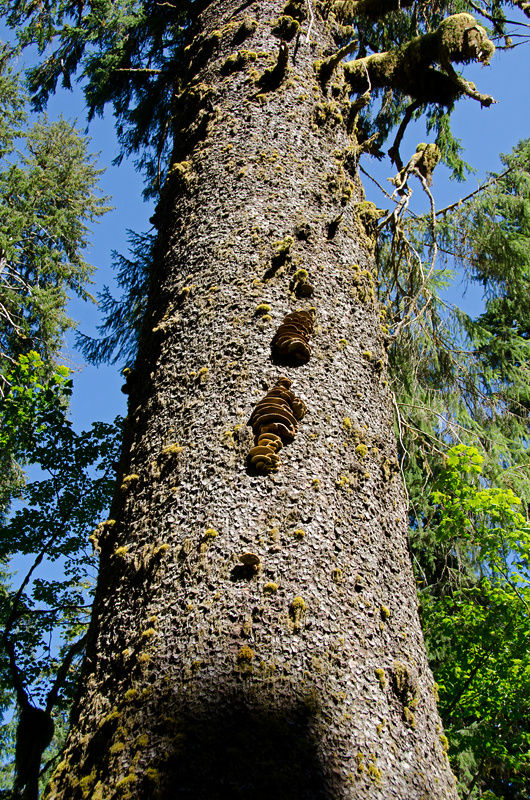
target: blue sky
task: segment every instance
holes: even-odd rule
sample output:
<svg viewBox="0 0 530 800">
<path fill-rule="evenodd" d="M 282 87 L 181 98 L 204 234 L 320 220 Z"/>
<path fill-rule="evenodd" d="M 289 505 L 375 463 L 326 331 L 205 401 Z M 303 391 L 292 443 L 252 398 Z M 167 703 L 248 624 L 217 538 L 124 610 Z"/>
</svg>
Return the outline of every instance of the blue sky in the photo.
<svg viewBox="0 0 530 800">
<path fill-rule="evenodd" d="M 470 65 L 463 68 L 464 77 L 475 82 L 479 90 L 493 95 L 499 102 L 489 108 L 481 108 L 477 102 L 469 98 L 460 99 L 453 117 L 453 130 L 465 148 L 464 158 L 478 170 L 464 184 L 448 181 L 448 170 L 441 165 L 435 171 L 433 191 L 438 209 L 470 192 L 483 181 L 488 171 L 500 169 L 499 152 L 509 152 L 520 139 L 530 136 L 530 45 L 524 45 L 509 51 L 497 51 L 489 67 Z M 101 181 L 102 192 L 110 196 L 114 210 L 106 215 L 93 231 L 87 259 L 97 267 L 93 289 L 94 294 L 104 284 L 113 285 L 112 250 L 127 254 L 127 229 L 143 232 L 150 227 L 149 219 L 153 210 L 152 204 L 141 201 L 142 178 L 126 160 L 118 167 L 111 164 L 117 152 L 110 110 L 104 119 L 96 119 L 88 127 L 92 151 L 99 153 L 98 164 L 106 169 Z M 92 367 L 84 364 L 82 355 L 75 350 L 70 335 L 65 351 L 66 362 L 76 368 L 72 414 L 76 428 L 87 427 L 95 419 L 112 420 L 117 413 L 124 413 L 126 398 L 120 391 L 122 380 L 117 367 Z M 87 126 L 82 92 L 76 90 L 72 92 L 61 91 L 50 103 L 48 114 L 52 119 L 60 114 L 71 120 L 76 120 L 81 130 Z M 100 318 L 97 306 L 74 300 L 70 306 L 70 314 L 79 321 L 79 330 L 94 336 Z M 375 159 L 365 158 L 361 164 L 384 185 L 390 187 L 387 181 L 395 172 L 388 158 L 379 163 Z M 407 161 L 418 142 L 427 140 L 422 123 L 410 126 L 401 148 L 403 162 Z M 476 312 L 480 307 L 479 288 L 468 291 L 462 301 L 467 311 Z M 369 181 L 365 180 L 367 198 L 383 206 L 382 196 Z M 422 195 L 418 184 L 415 194 Z"/>
</svg>

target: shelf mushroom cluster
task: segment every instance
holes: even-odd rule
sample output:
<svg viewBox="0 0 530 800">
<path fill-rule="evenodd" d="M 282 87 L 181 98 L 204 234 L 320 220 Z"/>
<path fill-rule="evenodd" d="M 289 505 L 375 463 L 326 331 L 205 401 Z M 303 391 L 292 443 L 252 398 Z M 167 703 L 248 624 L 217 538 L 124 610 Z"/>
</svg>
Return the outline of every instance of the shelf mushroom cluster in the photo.
<svg viewBox="0 0 530 800">
<path fill-rule="evenodd" d="M 288 378 L 282 376 L 257 405 L 253 411 L 248 424 L 252 427 L 255 438 L 255 445 L 248 454 L 248 462 L 256 471 L 264 474 L 276 471 L 280 463 L 278 452 L 284 444 L 292 441 L 296 432 L 297 422 L 303 418 L 306 412 L 306 407 L 303 401 L 294 395 L 290 388 L 292 381 Z"/>
<path fill-rule="evenodd" d="M 297 366 L 307 363 L 311 356 L 311 348 L 309 344 L 309 339 L 313 331 L 315 316 L 315 312 L 313 308 L 309 311 L 301 310 L 287 314 L 277 331 L 271 343 L 272 355 L 275 360 L 286 365 Z"/>
</svg>

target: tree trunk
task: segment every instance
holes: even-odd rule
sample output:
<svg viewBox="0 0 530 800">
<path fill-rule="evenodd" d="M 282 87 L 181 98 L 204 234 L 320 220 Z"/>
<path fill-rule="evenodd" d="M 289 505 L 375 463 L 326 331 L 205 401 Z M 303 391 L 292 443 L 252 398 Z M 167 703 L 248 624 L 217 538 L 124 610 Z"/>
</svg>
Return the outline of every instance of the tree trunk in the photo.
<svg viewBox="0 0 530 800">
<path fill-rule="evenodd" d="M 189 55 L 188 85 L 175 101 L 175 146 L 173 163 L 156 216 L 159 233 L 148 311 L 136 369 L 129 377 L 130 401 L 121 477 L 109 521 L 98 528 L 101 567 L 81 690 L 65 754 L 49 788 L 49 798 L 108 800 L 115 798 L 369 798 L 456 798 L 417 614 L 416 592 L 406 542 L 407 508 L 397 463 L 381 316 L 372 279 L 374 206 L 365 202 L 355 170 L 355 141 L 347 134 L 348 98 L 339 67 L 323 89 L 316 76 L 313 62 L 337 50 L 330 27 L 304 2 L 287 3 L 288 18 L 275 27 L 286 0 L 216 0 L 199 17 Z M 254 475 L 246 460 L 255 440 L 247 424 L 254 407 L 284 374 L 308 407 L 292 442 L 282 449 L 278 472 Z M 271 360 L 271 339 L 288 312 L 316 307 L 311 359 L 301 366 L 279 366 Z M 279 30 L 293 39 L 280 47 Z"/>
</svg>

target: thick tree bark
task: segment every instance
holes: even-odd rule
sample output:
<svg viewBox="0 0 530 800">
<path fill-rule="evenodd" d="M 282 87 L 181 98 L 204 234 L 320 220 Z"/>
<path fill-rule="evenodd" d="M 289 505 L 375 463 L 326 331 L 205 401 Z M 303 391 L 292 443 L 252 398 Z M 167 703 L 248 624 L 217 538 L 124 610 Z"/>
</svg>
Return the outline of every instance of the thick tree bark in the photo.
<svg viewBox="0 0 530 800">
<path fill-rule="evenodd" d="M 313 66 L 336 47 L 323 20 L 315 16 L 308 39 L 308 17 L 286 51 L 272 31 L 285 6 L 284 0 L 216 0 L 202 13 L 189 54 L 194 76 L 175 103 L 176 155 L 156 217 L 160 233 L 146 324 L 136 369 L 130 377 L 130 408 L 120 483 L 109 522 L 98 528 L 101 568 L 81 692 L 65 754 L 50 785 L 49 797 L 58 800 L 129 798 L 379 798 L 456 798 L 417 614 L 416 592 L 406 542 L 407 507 L 397 466 L 384 343 L 373 283 L 373 207 L 364 201 L 359 181 L 350 174 L 356 150 L 346 131 L 348 101 L 340 67 L 324 93 Z M 278 473 L 252 475 L 245 458 L 254 441 L 247 423 L 255 405 L 283 374 L 309 407 L 292 443 L 282 448 Z M 311 360 L 300 367 L 279 367 L 271 361 L 270 342 L 287 312 L 316 307 Z M 245 566 L 245 552 L 259 557 L 258 566 Z M 289 3 L 292 16 L 305 4 Z"/>
</svg>

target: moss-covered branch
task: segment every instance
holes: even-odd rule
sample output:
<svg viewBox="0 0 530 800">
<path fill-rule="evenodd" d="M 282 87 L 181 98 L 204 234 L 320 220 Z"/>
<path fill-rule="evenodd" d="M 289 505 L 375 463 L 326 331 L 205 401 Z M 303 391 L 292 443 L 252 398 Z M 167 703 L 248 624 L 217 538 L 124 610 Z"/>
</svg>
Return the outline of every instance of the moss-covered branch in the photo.
<svg viewBox="0 0 530 800">
<path fill-rule="evenodd" d="M 315 64 L 315 68 L 320 80 L 324 85 L 330 79 L 334 70 L 345 57 L 358 47 L 358 41 L 355 39 L 344 46 L 327 58 L 321 61 L 317 61 Z"/>
<path fill-rule="evenodd" d="M 461 13 L 446 18 L 435 31 L 415 38 L 398 49 L 374 54 L 344 64 L 346 78 L 354 91 L 364 91 L 369 83 L 372 88 L 392 87 L 424 103 L 429 102 L 449 106 L 461 95 L 468 95 L 486 107 L 495 101 L 491 96 L 479 93 L 474 85 L 455 72 L 452 63 L 468 63 L 475 60 L 487 65 L 496 49 L 486 32 L 469 13 Z M 438 64 L 442 70 L 434 69 L 433 64 Z"/>
<path fill-rule="evenodd" d="M 380 19 L 388 13 L 401 9 L 410 7 L 414 4 L 414 0 L 338 0 L 332 5 L 332 10 L 340 20 L 349 21 L 352 17 L 363 15 L 375 19 Z"/>
</svg>

